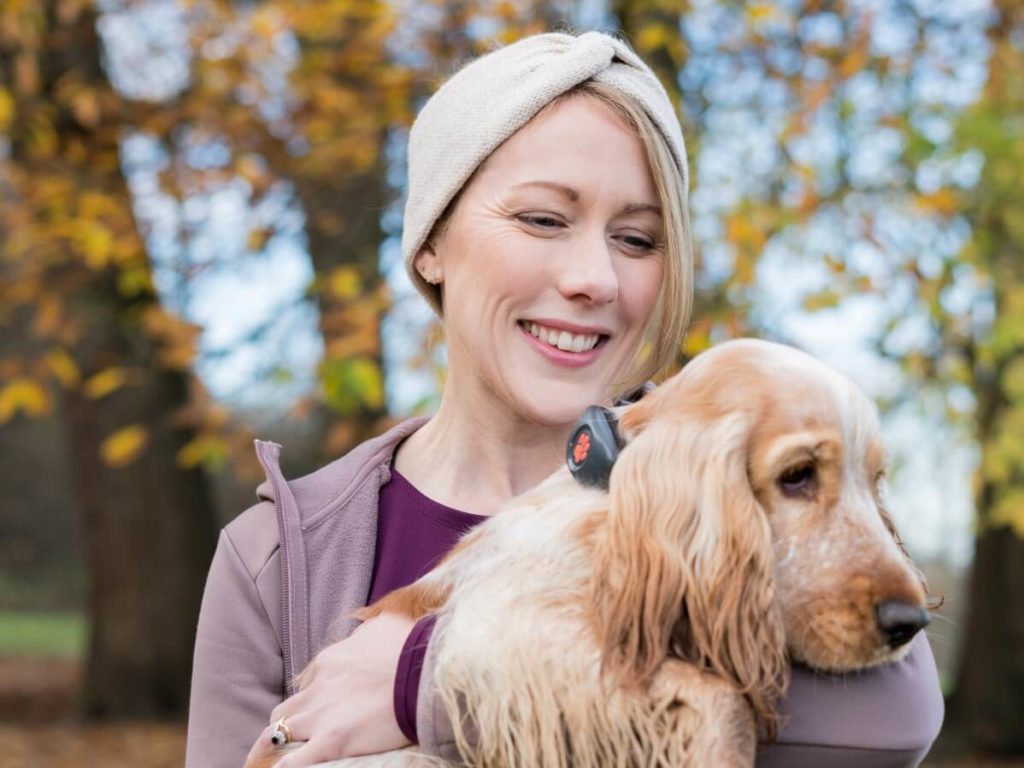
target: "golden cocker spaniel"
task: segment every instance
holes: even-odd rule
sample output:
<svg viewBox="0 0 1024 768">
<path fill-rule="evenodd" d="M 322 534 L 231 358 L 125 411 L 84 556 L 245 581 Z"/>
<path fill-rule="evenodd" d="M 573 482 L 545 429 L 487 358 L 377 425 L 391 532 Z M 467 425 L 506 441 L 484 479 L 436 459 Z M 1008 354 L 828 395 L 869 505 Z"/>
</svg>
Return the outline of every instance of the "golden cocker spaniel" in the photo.
<svg viewBox="0 0 1024 768">
<path fill-rule="evenodd" d="M 452 719 L 464 764 L 483 767 L 540 766 L 752 766 L 759 729 L 770 738 L 778 729 L 777 703 L 787 684 L 788 659 L 830 672 L 860 669 L 902 658 L 914 634 L 928 622 L 925 585 L 901 545 L 883 501 L 884 454 L 875 406 L 852 382 L 795 348 L 756 340 L 737 340 L 704 352 L 650 394 L 617 413 L 623 447 L 612 469 L 608 492 L 582 486 L 564 468 L 464 537 L 431 573 L 360 612 L 364 620 L 382 611 L 441 616 L 431 642 L 433 681 Z M 345 759 L 332 766 L 436 765 L 412 749 L 387 755 Z"/>
</svg>

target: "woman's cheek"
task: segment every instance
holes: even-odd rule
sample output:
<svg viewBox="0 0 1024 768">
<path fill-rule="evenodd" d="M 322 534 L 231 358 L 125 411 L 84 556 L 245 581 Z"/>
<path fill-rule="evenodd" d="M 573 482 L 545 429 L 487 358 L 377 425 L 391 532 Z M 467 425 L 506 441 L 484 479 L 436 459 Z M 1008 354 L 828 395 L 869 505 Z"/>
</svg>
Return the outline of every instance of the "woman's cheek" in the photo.
<svg viewBox="0 0 1024 768">
<path fill-rule="evenodd" d="M 663 270 L 659 261 L 654 263 L 635 265 L 633 269 L 629 269 L 624 290 L 620 292 L 620 297 L 624 300 L 631 323 L 638 323 L 642 326 L 646 323 L 656 306 L 661 287 Z"/>
</svg>

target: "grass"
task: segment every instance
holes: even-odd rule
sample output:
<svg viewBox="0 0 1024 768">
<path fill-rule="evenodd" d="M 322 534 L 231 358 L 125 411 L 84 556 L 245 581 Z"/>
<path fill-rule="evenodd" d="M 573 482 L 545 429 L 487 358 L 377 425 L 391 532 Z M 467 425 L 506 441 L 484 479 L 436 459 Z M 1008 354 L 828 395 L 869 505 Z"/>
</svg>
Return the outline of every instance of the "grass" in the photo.
<svg viewBox="0 0 1024 768">
<path fill-rule="evenodd" d="M 48 613 L 0 611 L 0 654 L 26 656 L 55 656 L 65 658 L 78 658 L 84 654 L 86 638 L 86 619 L 82 614 L 73 612 L 52 612 Z"/>
</svg>

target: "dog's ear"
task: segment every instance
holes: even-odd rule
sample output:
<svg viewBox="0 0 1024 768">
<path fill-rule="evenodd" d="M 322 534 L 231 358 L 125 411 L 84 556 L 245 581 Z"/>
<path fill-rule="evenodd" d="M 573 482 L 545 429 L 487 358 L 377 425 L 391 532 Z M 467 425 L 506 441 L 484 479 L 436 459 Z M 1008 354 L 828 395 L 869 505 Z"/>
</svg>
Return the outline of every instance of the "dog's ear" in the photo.
<svg viewBox="0 0 1024 768">
<path fill-rule="evenodd" d="M 644 685 L 671 651 L 733 681 L 747 697 L 770 736 L 775 732 L 774 710 L 786 678 L 785 641 L 781 618 L 774 604 L 773 559 L 769 523 L 752 490 L 746 471 L 751 415 L 737 411 L 709 421 L 677 412 L 668 417 L 638 411 L 630 418 L 623 416 L 630 438 L 611 474 L 607 535 L 598 542 L 594 581 L 595 622 L 602 637 L 604 668 L 622 683 Z"/>
</svg>

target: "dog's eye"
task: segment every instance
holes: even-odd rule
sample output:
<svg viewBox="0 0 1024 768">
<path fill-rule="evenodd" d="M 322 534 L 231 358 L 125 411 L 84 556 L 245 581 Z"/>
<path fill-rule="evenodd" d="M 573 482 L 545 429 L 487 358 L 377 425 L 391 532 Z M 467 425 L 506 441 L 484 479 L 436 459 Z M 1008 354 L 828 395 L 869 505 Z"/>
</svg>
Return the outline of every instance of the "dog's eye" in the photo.
<svg viewBox="0 0 1024 768">
<path fill-rule="evenodd" d="M 779 476 L 778 483 L 782 491 L 788 495 L 804 495 L 813 490 L 816 479 L 816 469 L 814 463 L 808 463 L 789 468 Z"/>
</svg>

